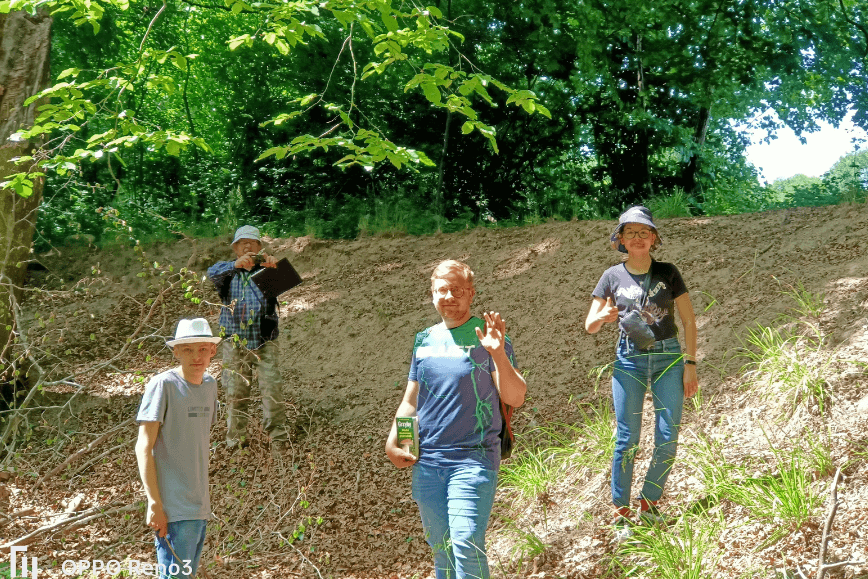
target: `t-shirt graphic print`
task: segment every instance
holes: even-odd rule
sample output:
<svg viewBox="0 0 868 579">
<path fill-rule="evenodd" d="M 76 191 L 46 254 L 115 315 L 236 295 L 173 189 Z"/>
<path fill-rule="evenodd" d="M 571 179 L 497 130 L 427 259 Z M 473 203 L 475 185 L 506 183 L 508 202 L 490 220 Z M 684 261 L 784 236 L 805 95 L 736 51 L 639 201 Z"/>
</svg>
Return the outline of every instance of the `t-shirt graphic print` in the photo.
<svg viewBox="0 0 868 579">
<path fill-rule="evenodd" d="M 426 465 L 446 468 L 476 462 L 495 470 L 500 460 L 500 442 L 499 435 L 502 425 L 499 398 L 491 373 L 495 368 L 488 352 L 481 345 L 475 331 L 477 327 L 484 331 L 485 322 L 479 318 L 473 317 L 463 325 L 449 330 L 441 323 L 416 334 L 409 376 L 409 380 L 420 383 L 417 410 L 419 422 L 420 446 L 419 462 Z M 508 357 L 514 366 L 515 362 L 511 341 L 506 337 L 505 348 Z"/>
</svg>

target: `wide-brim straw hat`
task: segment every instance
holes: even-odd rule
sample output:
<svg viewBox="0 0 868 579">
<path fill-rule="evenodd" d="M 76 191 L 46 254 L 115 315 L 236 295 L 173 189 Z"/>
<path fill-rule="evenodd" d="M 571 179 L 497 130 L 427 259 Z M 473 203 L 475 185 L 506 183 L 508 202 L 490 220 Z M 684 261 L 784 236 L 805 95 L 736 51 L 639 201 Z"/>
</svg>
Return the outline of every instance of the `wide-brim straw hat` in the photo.
<svg viewBox="0 0 868 579">
<path fill-rule="evenodd" d="M 194 319 L 183 319 L 179 321 L 175 334 L 175 338 L 166 342 L 167 346 L 171 348 L 177 345 L 188 343 L 195 343 L 206 342 L 218 344 L 223 338 L 213 336 L 209 322 L 203 318 L 196 318 Z"/>
</svg>

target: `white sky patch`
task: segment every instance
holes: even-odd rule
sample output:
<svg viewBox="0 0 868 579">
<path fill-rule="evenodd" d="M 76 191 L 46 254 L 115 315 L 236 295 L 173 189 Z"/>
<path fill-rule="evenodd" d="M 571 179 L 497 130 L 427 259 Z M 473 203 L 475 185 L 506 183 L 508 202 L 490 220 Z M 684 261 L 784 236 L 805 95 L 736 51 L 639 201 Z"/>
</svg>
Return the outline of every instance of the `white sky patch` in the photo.
<svg viewBox="0 0 868 579">
<path fill-rule="evenodd" d="M 852 122 L 851 112 L 837 129 L 826 123 L 820 121 L 821 131 L 805 135 L 807 143 L 802 144 L 790 128 L 779 129 L 776 134 L 778 138 L 766 144 L 761 141 L 765 136 L 765 130 L 745 130 L 752 143 L 747 149 L 746 154 L 747 160 L 756 166 L 761 172 L 760 182 L 771 182 L 801 174 L 811 177 L 819 177 L 829 170 L 840 158 L 857 150 L 852 141 L 853 137 L 867 139 L 868 134 L 863 130 L 854 126 Z"/>
</svg>

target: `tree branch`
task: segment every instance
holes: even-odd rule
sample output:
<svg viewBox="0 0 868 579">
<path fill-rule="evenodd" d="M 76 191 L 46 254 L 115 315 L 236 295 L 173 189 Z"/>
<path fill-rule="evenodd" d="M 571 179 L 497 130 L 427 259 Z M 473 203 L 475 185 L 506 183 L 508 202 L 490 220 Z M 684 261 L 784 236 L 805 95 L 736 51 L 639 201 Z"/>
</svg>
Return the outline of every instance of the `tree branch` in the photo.
<svg viewBox="0 0 868 579">
<path fill-rule="evenodd" d="M 82 449 L 74 453 L 59 465 L 43 476 L 34 484 L 34 490 L 37 490 L 43 483 L 47 479 L 54 476 L 68 465 L 77 460 L 112 436 L 118 431 L 134 421 L 133 416 L 111 430 L 105 433 Z"/>
<path fill-rule="evenodd" d="M 835 472 L 830 493 L 830 509 L 825 522 L 823 530 L 818 561 L 818 566 L 817 579 L 824 579 L 827 571 L 850 565 L 861 565 L 865 563 L 861 561 L 846 561 L 827 564 L 825 563 L 832 524 L 838 508 L 837 486 L 841 471 L 840 465 Z"/>
<path fill-rule="evenodd" d="M 97 507 L 80 515 L 68 518 L 52 524 L 41 527 L 28 534 L 0 546 L 0 551 L 5 551 L 16 545 L 28 544 L 31 539 L 46 532 L 64 528 L 76 523 L 80 526 L 99 518 L 127 511 L 140 509 L 140 503 L 136 502 L 128 505 L 98 512 L 94 512 L 105 507 Z"/>
</svg>

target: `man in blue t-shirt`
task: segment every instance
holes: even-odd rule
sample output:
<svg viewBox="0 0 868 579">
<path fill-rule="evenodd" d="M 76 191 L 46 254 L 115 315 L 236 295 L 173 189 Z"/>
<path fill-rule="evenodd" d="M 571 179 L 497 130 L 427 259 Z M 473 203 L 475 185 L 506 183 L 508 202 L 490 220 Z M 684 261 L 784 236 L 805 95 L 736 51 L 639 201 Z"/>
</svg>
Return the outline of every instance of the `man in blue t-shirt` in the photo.
<svg viewBox="0 0 868 579">
<path fill-rule="evenodd" d="M 210 440 L 210 429 L 216 418 L 217 382 L 206 370 L 221 339 L 213 335 L 207 319 L 182 319 L 178 325 L 174 339 L 167 342 L 180 366 L 155 376 L 146 386 L 137 417 L 139 432 L 135 449 L 140 475 L 148 501 L 146 524 L 154 530 L 160 579 L 171 577 L 191 577 L 195 575 L 204 542 L 206 522 L 211 516 L 208 480 Z"/>
<path fill-rule="evenodd" d="M 475 293 L 473 272 L 465 263 L 448 259 L 437 266 L 431 276 L 432 302 L 443 322 L 416 334 L 407 387 L 395 417 L 419 416 L 419 457 L 398 447 L 397 426 L 394 421 L 386 443 L 386 453 L 392 463 L 401 468 L 413 466 L 412 496 L 418 504 L 427 541 L 433 550 L 436 579 L 489 579 L 489 570 L 485 545 L 485 534 L 493 503 L 500 458 L 501 402 L 517 408 L 524 403 L 527 384 L 515 365 L 512 347 L 502 317 L 495 311 L 483 313 L 483 319 L 472 316 L 469 309 Z"/>
</svg>

